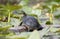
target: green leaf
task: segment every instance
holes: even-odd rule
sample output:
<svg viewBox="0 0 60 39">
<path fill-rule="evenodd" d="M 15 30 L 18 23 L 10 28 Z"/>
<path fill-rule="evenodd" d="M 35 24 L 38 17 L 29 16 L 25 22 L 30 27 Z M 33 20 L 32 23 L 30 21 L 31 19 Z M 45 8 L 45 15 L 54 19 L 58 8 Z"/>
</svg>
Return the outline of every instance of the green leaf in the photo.
<svg viewBox="0 0 60 39">
<path fill-rule="evenodd" d="M 41 38 L 49 32 L 52 26 L 46 26 L 43 30 L 39 31 L 40 35 L 40 39 Z"/>
<path fill-rule="evenodd" d="M 20 34 L 18 35 L 6 36 L 7 39 L 27 39 L 28 37 L 28 35 L 21 36 Z"/>
<path fill-rule="evenodd" d="M 15 26 L 19 25 L 20 21 L 20 20 L 15 18 L 11 18 L 10 24 Z"/>
<path fill-rule="evenodd" d="M 22 8 L 22 6 L 14 5 L 7 5 L 3 7 L 4 9 L 12 11 L 15 10 Z"/>
<path fill-rule="evenodd" d="M 29 0 L 22 0 L 19 5 L 22 5 L 23 7 L 28 4 Z"/>
<path fill-rule="evenodd" d="M 60 32 L 60 28 L 52 28 L 51 27 L 50 32 Z"/>
<path fill-rule="evenodd" d="M 28 0 L 23 0 L 27 3 L 30 1 Z"/>
<path fill-rule="evenodd" d="M 38 31 L 36 30 L 34 31 L 33 31 L 28 39 L 40 39 L 40 36 Z"/>
</svg>

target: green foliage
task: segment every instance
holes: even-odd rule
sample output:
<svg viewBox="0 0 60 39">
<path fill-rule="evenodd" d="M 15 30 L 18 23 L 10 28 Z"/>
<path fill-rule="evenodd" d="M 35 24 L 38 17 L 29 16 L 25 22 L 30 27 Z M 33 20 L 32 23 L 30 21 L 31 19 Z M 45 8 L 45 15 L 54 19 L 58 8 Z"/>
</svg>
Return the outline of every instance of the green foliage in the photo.
<svg viewBox="0 0 60 39">
<path fill-rule="evenodd" d="M 10 17 L 12 13 L 12 11 L 22 8 L 22 6 L 15 5 L 11 5 L 7 4 L 8 5 L 1 5 L 3 10 L 5 10 L 5 12 L 2 11 L 4 13 L 2 15 L 6 15 L 4 14 L 6 12 L 8 14 L 7 18 L 8 16 L 8 22 L 10 22 Z"/>
<path fill-rule="evenodd" d="M 7 5 L 3 7 L 4 9 L 12 11 L 15 10 L 22 8 L 22 6 L 12 5 Z"/>
<path fill-rule="evenodd" d="M 0 35 L 8 35 L 9 33 L 8 29 L 12 26 L 3 26 L 1 27 L 0 28 Z"/>
<path fill-rule="evenodd" d="M 49 25 L 54 24 L 52 22 L 48 21 L 47 20 L 46 24 Z"/>
<path fill-rule="evenodd" d="M 36 17 L 38 16 L 34 14 L 30 14 L 30 16 L 32 16 Z"/>
<path fill-rule="evenodd" d="M 37 19 L 40 18 L 40 15 L 42 14 L 42 11 L 43 9 L 47 9 L 49 13 L 52 13 L 53 14 L 54 11 L 56 11 L 58 7 L 59 8 L 60 7 L 60 4 L 59 4 L 60 0 L 49 0 L 45 3 L 45 5 L 42 5 L 42 7 L 43 9 L 32 9 L 31 7 L 29 7 L 27 5 L 28 4 L 29 0 L 23 0 L 21 1 L 20 5 L 9 5 L 8 3 L 7 5 L 0 5 L 0 18 L 3 18 L 4 16 L 7 16 L 8 17 L 8 21 L 11 21 L 8 23 L 8 22 L 0 22 L 0 39 L 1 39 L 1 34 L 4 39 L 6 38 L 6 39 L 41 39 L 43 36 L 46 35 L 49 31 L 51 31 L 51 32 L 60 32 L 60 29 L 52 28 L 50 27 L 44 28 L 43 30 L 39 31 L 36 30 L 32 32 L 29 32 L 29 35 L 28 32 L 25 33 L 23 34 L 23 32 L 18 35 L 15 35 L 13 33 L 8 31 L 8 30 L 13 25 L 15 26 L 19 25 L 19 24 L 21 20 L 19 20 L 20 18 L 19 17 L 22 17 L 18 15 L 21 15 L 21 13 L 20 12 L 16 12 L 20 14 L 17 15 L 12 13 L 14 10 L 22 9 L 23 11 L 25 11 L 27 14 L 31 16 L 37 17 Z M 52 22 L 49 21 L 46 22 L 47 25 L 50 25 L 53 24 Z M 56 18 L 60 18 L 60 15 L 55 16 Z M 22 2 L 23 6 L 21 5 Z M 20 11 L 20 10 L 19 10 Z M 13 17 L 13 18 L 12 18 Z M 18 19 L 17 18 L 18 18 Z M 51 30 L 50 30 L 51 29 Z"/>
<path fill-rule="evenodd" d="M 11 18 L 10 24 L 16 26 L 18 26 L 21 21 L 20 20 L 15 18 Z"/>
<path fill-rule="evenodd" d="M 58 19 L 60 18 L 60 13 L 59 15 L 55 15 L 54 17 Z"/>
<path fill-rule="evenodd" d="M 53 28 L 53 27 L 49 30 L 52 32 L 59 33 L 60 32 L 60 28 Z"/>
<path fill-rule="evenodd" d="M 60 3 L 60 0 L 48 0 L 46 1 L 47 3 L 54 2 Z"/>
<path fill-rule="evenodd" d="M 27 39 L 40 39 L 40 37 L 39 32 L 35 30 L 35 31 L 31 33 L 30 37 Z"/>
<path fill-rule="evenodd" d="M 19 5 L 22 5 L 23 7 L 26 6 L 27 6 L 27 5 L 29 1 L 30 0 L 22 0 Z"/>
</svg>

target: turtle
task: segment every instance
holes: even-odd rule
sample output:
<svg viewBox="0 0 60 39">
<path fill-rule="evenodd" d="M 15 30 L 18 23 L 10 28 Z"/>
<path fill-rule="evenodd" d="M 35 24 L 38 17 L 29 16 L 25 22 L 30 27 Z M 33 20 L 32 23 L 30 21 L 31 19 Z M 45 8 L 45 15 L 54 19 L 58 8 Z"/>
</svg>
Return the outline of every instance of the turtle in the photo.
<svg viewBox="0 0 60 39">
<path fill-rule="evenodd" d="M 27 15 L 24 11 L 22 11 L 23 17 L 22 16 L 22 21 L 19 26 L 25 25 L 25 27 L 29 30 L 27 31 L 32 31 L 36 29 L 37 30 L 42 30 L 43 28 L 41 25 L 41 23 L 40 25 L 38 21 L 35 17 Z"/>
</svg>

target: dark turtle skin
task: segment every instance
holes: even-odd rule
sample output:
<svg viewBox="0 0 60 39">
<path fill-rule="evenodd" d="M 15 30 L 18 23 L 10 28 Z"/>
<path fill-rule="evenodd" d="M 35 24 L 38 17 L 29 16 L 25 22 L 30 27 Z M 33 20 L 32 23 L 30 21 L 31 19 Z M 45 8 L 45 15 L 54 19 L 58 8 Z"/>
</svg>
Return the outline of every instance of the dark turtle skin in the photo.
<svg viewBox="0 0 60 39">
<path fill-rule="evenodd" d="M 44 29 L 43 28 L 39 23 L 37 19 L 32 16 L 28 16 L 24 11 L 22 11 L 24 16 L 23 15 L 22 21 L 19 26 L 24 25 L 28 28 L 29 32 L 31 30 L 36 30 L 34 29 L 40 30 Z"/>
</svg>

